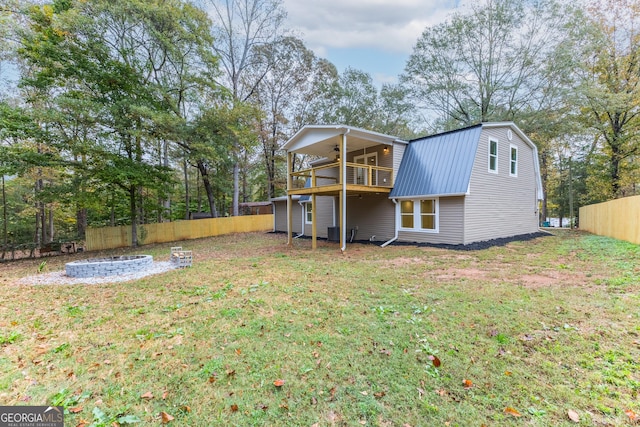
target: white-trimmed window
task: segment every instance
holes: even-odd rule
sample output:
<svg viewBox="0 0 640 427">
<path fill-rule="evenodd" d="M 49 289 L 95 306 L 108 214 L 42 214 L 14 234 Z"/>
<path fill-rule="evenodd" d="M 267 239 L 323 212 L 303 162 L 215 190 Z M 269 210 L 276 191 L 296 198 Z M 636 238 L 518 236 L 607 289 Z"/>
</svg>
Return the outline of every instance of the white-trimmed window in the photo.
<svg viewBox="0 0 640 427">
<path fill-rule="evenodd" d="M 488 148 L 488 171 L 492 173 L 498 173 L 498 141 L 493 139 L 489 139 Z"/>
<path fill-rule="evenodd" d="M 305 223 L 308 224 L 312 224 L 313 214 L 313 210 L 312 203 L 313 202 L 309 201 L 304 203 L 305 205 Z"/>
<path fill-rule="evenodd" d="M 515 145 L 510 145 L 510 176 L 517 177 L 518 169 L 518 149 Z"/>
<path fill-rule="evenodd" d="M 400 201 L 400 229 L 408 231 L 438 232 L 439 220 L 439 199 L 433 197 L 432 199 L 404 200 Z"/>
</svg>

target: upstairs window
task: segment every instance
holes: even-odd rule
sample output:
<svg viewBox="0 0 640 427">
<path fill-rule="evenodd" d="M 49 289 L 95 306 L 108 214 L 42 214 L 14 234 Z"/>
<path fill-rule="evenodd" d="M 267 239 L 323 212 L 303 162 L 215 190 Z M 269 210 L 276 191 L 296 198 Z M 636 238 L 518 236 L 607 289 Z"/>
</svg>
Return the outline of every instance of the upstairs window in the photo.
<svg viewBox="0 0 640 427">
<path fill-rule="evenodd" d="M 511 145 L 510 148 L 510 175 L 515 177 L 517 176 L 518 168 L 518 151 L 516 146 Z"/>
<path fill-rule="evenodd" d="M 498 173 L 498 141 L 490 139 L 489 142 L 489 150 L 488 171 L 494 173 Z"/>
</svg>

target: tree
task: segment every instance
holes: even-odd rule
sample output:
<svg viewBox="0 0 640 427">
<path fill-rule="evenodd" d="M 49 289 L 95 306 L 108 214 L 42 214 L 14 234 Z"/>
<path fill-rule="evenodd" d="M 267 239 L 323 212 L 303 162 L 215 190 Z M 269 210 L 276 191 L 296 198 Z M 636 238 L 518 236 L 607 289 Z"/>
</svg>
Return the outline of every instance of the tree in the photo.
<svg viewBox="0 0 640 427">
<path fill-rule="evenodd" d="M 259 137 L 261 149 L 260 163 L 264 172 L 264 178 L 261 183 L 265 190 L 261 198 L 269 198 L 282 194 L 286 186 L 285 172 L 286 158 L 282 155 L 281 146 L 302 126 L 314 118 L 311 113 L 311 106 L 321 95 L 319 89 L 321 82 L 335 73 L 335 68 L 326 68 L 326 61 L 320 60 L 309 50 L 304 45 L 302 41 L 293 37 L 285 37 L 279 42 L 266 45 L 260 48 L 260 54 L 269 63 L 268 70 L 262 75 L 253 77 L 260 82 L 249 99 L 263 111 L 259 124 Z"/>
<path fill-rule="evenodd" d="M 145 220 L 144 188 L 161 194 L 171 182 L 172 173 L 166 164 L 153 157 L 158 140 L 165 140 L 176 136 L 174 129 L 190 118 L 190 106 L 196 106 L 194 99 L 207 93 L 199 90 L 209 87 L 215 62 L 207 52 L 209 22 L 202 12 L 178 1 L 112 1 L 74 2 L 59 0 L 48 6 L 32 8 L 32 29 L 25 34 L 22 56 L 32 66 L 32 72 L 23 79 L 25 85 L 41 91 L 48 91 L 53 104 L 69 113 L 66 118 L 54 114 L 41 116 L 56 133 L 47 143 L 58 145 L 69 167 L 73 167 L 80 176 L 90 176 L 96 181 L 104 184 L 111 198 L 126 196 L 128 200 L 133 244 L 137 245 L 137 224 Z"/>
<path fill-rule="evenodd" d="M 414 100 L 452 127 L 494 120 L 515 120 L 528 111 L 538 111 L 555 106 L 571 65 L 565 60 L 566 50 L 562 48 L 565 32 L 566 12 L 551 0 L 545 0 L 533 3 L 522 0 L 491 0 L 485 4 L 475 6 L 469 15 L 456 14 L 450 21 L 426 29 L 418 40 L 406 66 L 402 81 L 411 90 Z"/>
<path fill-rule="evenodd" d="M 224 73 L 222 83 L 231 90 L 233 103 L 248 101 L 269 69 L 270 63 L 264 57 L 260 48 L 278 42 L 283 35 L 282 25 L 286 15 L 279 0 L 209 0 L 213 19 L 214 51 L 220 58 Z M 233 190 L 232 214 L 237 217 L 240 195 L 240 170 L 242 159 L 248 157 L 240 141 L 234 141 Z"/>
<path fill-rule="evenodd" d="M 637 3 L 623 0 L 605 0 L 592 3 L 588 10 L 593 30 L 577 48 L 581 50 L 583 63 L 580 69 L 582 81 L 579 89 L 583 97 L 583 105 L 584 123 L 596 132 L 598 138 L 594 142 L 606 159 L 604 166 L 598 174 L 607 183 L 603 188 L 600 184 L 591 190 L 601 193 L 605 198 L 616 198 L 634 194 L 639 178 L 637 160 L 640 153 L 640 7 Z"/>
<path fill-rule="evenodd" d="M 574 76 L 573 72 L 577 65 L 573 28 L 583 29 L 579 11 L 567 6 L 561 6 L 553 0 L 530 2 L 523 0 L 490 0 L 484 4 L 474 6 L 471 13 L 454 15 L 450 21 L 426 29 L 418 40 L 400 81 L 410 89 L 412 99 L 434 119 L 436 129 L 445 130 L 487 121 L 514 121 L 538 144 L 545 197 L 541 216 L 546 217 L 546 202 L 548 168 L 552 166 L 554 149 L 550 144 L 564 136 L 572 125 Z"/>
<path fill-rule="evenodd" d="M 375 128 L 378 109 L 378 92 L 370 75 L 363 71 L 348 67 L 339 77 L 338 80 L 329 81 L 324 85 L 325 95 L 317 105 L 322 111 L 321 119 L 322 123 L 331 124 L 338 123 L 363 128 L 371 129 Z"/>
</svg>

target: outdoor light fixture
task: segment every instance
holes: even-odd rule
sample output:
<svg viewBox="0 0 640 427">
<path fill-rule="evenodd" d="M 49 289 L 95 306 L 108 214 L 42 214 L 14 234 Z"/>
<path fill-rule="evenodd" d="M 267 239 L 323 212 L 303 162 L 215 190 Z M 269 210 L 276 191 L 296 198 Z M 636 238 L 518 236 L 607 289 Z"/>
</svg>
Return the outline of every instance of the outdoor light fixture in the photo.
<svg viewBox="0 0 640 427">
<path fill-rule="evenodd" d="M 385 146 L 383 149 L 384 154 L 388 154 L 389 150 L 389 148 Z"/>
</svg>

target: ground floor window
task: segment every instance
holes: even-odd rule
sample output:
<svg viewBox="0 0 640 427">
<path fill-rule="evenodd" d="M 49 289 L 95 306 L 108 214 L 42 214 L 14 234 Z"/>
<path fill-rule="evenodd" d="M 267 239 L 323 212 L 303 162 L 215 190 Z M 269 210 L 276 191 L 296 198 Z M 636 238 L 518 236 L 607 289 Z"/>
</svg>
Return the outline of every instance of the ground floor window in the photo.
<svg viewBox="0 0 640 427">
<path fill-rule="evenodd" d="M 400 229 L 411 231 L 438 232 L 438 217 L 439 213 L 438 211 L 439 205 L 437 197 L 430 199 L 408 200 L 400 200 Z"/>
<path fill-rule="evenodd" d="M 305 203 L 305 223 L 307 224 L 311 224 L 312 222 L 312 203 L 313 202 L 309 201 Z"/>
</svg>

